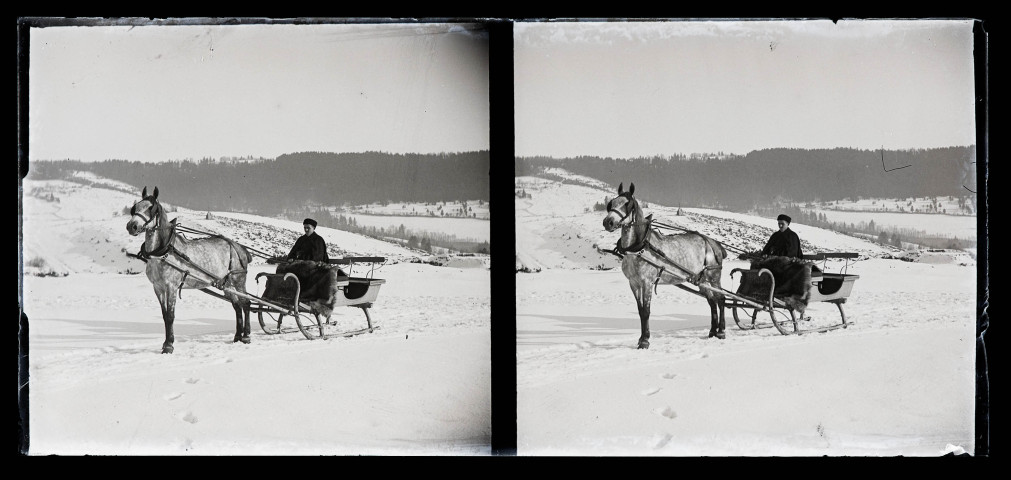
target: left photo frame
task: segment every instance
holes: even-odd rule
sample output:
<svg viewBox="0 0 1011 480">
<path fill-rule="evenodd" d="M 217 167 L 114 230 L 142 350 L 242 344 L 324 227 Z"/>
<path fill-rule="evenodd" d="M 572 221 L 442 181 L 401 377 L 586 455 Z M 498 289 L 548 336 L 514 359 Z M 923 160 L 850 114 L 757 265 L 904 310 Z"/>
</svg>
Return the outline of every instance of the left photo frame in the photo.
<svg viewBox="0 0 1011 480">
<path fill-rule="evenodd" d="M 491 239 L 489 25 L 477 23 L 358 21 L 339 20 L 267 21 L 19 18 L 19 304 L 21 316 L 19 453 L 26 455 L 367 455 L 492 456 Z"/>
</svg>

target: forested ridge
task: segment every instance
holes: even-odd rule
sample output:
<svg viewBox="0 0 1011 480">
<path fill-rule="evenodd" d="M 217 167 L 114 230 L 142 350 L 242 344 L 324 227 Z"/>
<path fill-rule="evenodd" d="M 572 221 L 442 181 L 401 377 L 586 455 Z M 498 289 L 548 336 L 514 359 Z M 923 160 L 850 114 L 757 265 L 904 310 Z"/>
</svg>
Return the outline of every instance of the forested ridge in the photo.
<svg viewBox="0 0 1011 480">
<path fill-rule="evenodd" d="M 829 201 L 862 198 L 892 198 L 971 195 L 976 189 L 975 145 L 939 148 L 902 150 L 864 150 L 848 148 L 822 149 L 777 148 L 754 151 L 744 155 L 678 155 L 666 157 L 642 157 L 627 159 L 587 156 L 569 158 L 525 157 L 516 159 L 516 176 L 529 175 L 544 167 L 557 167 L 606 182 L 617 188 L 619 183 L 636 184 L 636 191 L 651 201 L 667 205 L 723 207 L 738 210 L 785 200 L 793 202 Z"/>
<path fill-rule="evenodd" d="M 285 154 L 273 159 L 258 159 L 246 161 L 220 161 L 209 159 L 148 163 L 125 160 L 108 160 L 100 162 L 83 162 L 75 160 L 33 161 L 28 174 L 35 179 L 64 179 L 73 171 L 86 171 L 131 185 L 137 188 L 158 186 L 163 197 L 172 203 L 186 208 L 246 212 L 268 215 L 276 214 L 288 209 L 314 205 L 366 204 L 376 202 L 426 202 L 468 200 L 489 200 L 489 151 L 433 154 L 398 154 L 379 152 L 348 153 L 304 152 Z"/>
</svg>

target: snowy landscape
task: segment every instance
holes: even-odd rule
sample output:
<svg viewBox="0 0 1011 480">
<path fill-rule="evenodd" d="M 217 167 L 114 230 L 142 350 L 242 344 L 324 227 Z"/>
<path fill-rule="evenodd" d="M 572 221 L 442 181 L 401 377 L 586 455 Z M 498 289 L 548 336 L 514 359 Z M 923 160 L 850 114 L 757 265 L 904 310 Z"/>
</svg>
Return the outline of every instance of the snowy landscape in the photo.
<svg viewBox="0 0 1011 480">
<path fill-rule="evenodd" d="M 844 307 L 850 326 L 824 333 L 784 336 L 772 328 L 743 331 L 736 326 L 728 308 L 726 340 L 708 339 L 709 309 L 704 299 L 670 286 L 659 286 L 652 304 L 650 349 L 636 350 L 639 322 L 635 299 L 615 257 L 596 250 L 613 248 L 620 234 L 602 229 L 603 212 L 592 207 L 616 194 L 617 187 L 555 169 L 542 176 L 516 177 L 517 445 L 518 455 L 637 456 L 932 456 L 974 452 L 976 260 L 971 252 L 904 250 L 797 223 L 790 226 L 800 236 L 805 253 L 852 252 L 859 254 L 855 261 L 832 260 L 818 264 L 828 271 L 860 275 Z M 655 220 L 707 234 L 722 242 L 731 254 L 723 265 L 722 287 L 733 292 L 741 277 L 730 277 L 731 269 L 749 267 L 735 252 L 760 250 L 776 226 L 775 219 L 711 210 L 663 206 L 649 202 L 650 192 L 637 190 L 635 194 Z M 811 304 L 812 321 L 840 316 L 834 304 Z"/>
<path fill-rule="evenodd" d="M 876 19 L 476 19 L 446 23 L 429 19 L 278 19 L 19 17 L 19 251 L 19 455 L 24 456 L 152 456 L 721 457 L 890 457 L 989 456 L 989 387 L 977 397 L 977 317 L 988 253 L 977 256 L 976 237 L 986 238 L 987 106 L 989 25 L 972 18 Z M 172 354 L 163 354 L 164 318 L 143 261 L 130 207 L 160 184 L 158 200 L 183 237 L 224 236 L 254 251 L 244 286 L 251 295 L 264 295 L 256 274 L 279 271 L 266 257 L 286 255 L 303 232 L 302 217 L 316 218 L 330 257 L 383 257 L 383 261 L 342 266 L 350 276 L 384 280 L 368 311 L 338 305 L 332 318 L 347 335 L 311 340 L 287 319 L 287 332 L 267 332 L 252 311 L 250 343 L 234 342 L 235 313 L 230 303 L 194 288 L 178 291 Z M 806 334 L 783 334 L 759 311 L 757 328 L 743 329 L 734 319 L 752 312 L 727 308 L 725 338 L 710 338 L 710 309 L 705 299 L 670 285 L 657 285 L 652 298 L 649 343 L 639 350 L 640 322 L 636 301 L 613 248 L 621 235 L 601 225 L 621 182 L 663 234 L 699 231 L 725 246 L 720 287 L 736 293 L 748 253 L 761 250 L 776 229 L 778 213 L 790 214 L 804 254 L 848 253 L 816 262 L 826 272 L 857 276 L 842 305 L 813 301 L 799 322 Z M 510 288 L 492 288 L 491 201 L 513 219 L 512 253 L 495 266 Z M 500 202 L 500 184 L 514 177 L 514 199 Z M 844 311 L 845 328 L 810 331 L 839 322 Z"/>
<path fill-rule="evenodd" d="M 233 343 L 234 313 L 230 304 L 195 290 L 183 290 L 176 309 L 174 355 L 160 354 L 164 331 L 160 309 L 142 262 L 125 254 L 138 252 L 143 238 L 130 236 L 125 229 L 129 207 L 141 197 L 131 186 L 85 175 L 78 181 L 23 181 L 21 305 L 29 323 L 29 455 L 488 455 L 491 450 L 490 257 L 438 255 L 322 226 L 316 231 L 326 240 L 331 258 L 350 256 L 383 256 L 387 261 L 370 271 L 370 264 L 356 264 L 351 274 L 386 279 L 371 313 L 377 331 L 353 337 L 310 341 L 299 333 L 266 336 L 252 313 L 252 344 Z M 187 227 L 222 235 L 271 255 L 285 255 L 301 231 L 301 223 L 228 212 L 195 211 L 173 207 L 172 191 L 162 191 L 159 197 L 173 218 Z M 333 317 L 350 329 L 366 326 L 360 309 L 341 307 Z M 276 268 L 255 256 L 247 278 L 247 291 L 258 294 L 263 288 L 254 275 Z"/>
</svg>

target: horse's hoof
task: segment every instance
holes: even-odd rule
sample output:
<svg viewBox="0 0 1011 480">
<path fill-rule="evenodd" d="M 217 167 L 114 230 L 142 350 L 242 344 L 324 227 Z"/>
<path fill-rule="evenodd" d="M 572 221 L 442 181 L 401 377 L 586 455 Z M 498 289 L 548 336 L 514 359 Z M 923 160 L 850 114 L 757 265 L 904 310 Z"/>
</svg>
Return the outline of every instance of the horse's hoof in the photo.
<svg viewBox="0 0 1011 480">
<path fill-rule="evenodd" d="M 725 332 L 718 332 L 716 335 L 717 338 L 722 340 L 726 338 Z"/>
<path fill-rule="evenodd" d="M 174 347 L 170 346 L 163 346 L 162 352 L 160 353 L 165 354 L 172 354 L 174 350 Z"/>
<path fill-rule="evenodd" d="M 638 349 L 648 349 L 649 347 L 649 343 L 647 342 L 640 342 L 638 345 Z"/>
<path fill-rule="evenodd" d="M 241 340 L 242 343 L 246 344 L 250 344 L 251 342 L 250 338 L 248 337 L 242 337 Z"/>
</svg>

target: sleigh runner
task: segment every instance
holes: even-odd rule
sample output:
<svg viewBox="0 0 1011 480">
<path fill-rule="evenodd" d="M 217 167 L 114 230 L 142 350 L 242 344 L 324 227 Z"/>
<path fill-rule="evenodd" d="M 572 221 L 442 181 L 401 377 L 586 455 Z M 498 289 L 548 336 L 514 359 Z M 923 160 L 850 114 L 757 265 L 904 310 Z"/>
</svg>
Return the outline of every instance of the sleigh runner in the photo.
<svg viewBox="0 0 1011 480">
<path fill-rule="evenodd" d="M 845 273 L 849 264 L 849 260 L 858 256 L 854 253 L 822 253 L 814 255 L 805 255 L 804 260 L 826 260 L 830 258 L 846 259 L 846 264 L 836 273 L 823 272 L 811 276 L 809 295 L 801 309 L 787 297 L 775 295 L 776 285 L 775 275 L 769 269 L 734 269 L 731 273 L 731 278 L 738 272 L 743 276 L 750 275 L 767 278 L 769 283 L 766 295 L 746 295 L 739 293 L 728 293 L 730 300 L 726 306 L 731 308 L 735 322 L 741 330 L 750 330 L 758 328 L 774 327 L 783 335 L 823 332 L 846 327 L 852 323 L 847 320 L 843 306 L 852 291 L 855 282 L 860 276 Z M 827 303 L 835 305 L 839 314 L 839 321 L 826 324 L 826 319 L 818 318 L 811 314 L 810 307 L 818 303 Z M 758 320 L 760 315 L 768 313 L 771 323 L 765 323 Z"/>
<path fill-rule="evenodd" d="M 283 269 L 280 265 L 277 273 L 258 273 L 256 279 L 258 286 L 262 277 L 266 279 L 261 297 L 251 305 L 251 311 L 256 313 L 261 329 L 268 335 L 288 333 L 299 331 L 309 340 L 352 336 L 372 332 L 380 327 L 373 325 L 369 310 L 377 299 L 379 291 L 385 280 L 374 278 L 371 269 L 367 276 L 359 277 L 344 275 L 344 271 L 330 266 L 327 270 L 336 274 L 327 276 L 328 286 L 332 289 L 329 303 L 303 298 L 303 283 L 298 274 L 289 271 L 281 273 Z M 342 306 L 360 308 L 365 316 L 366 324 L 364 328 L 348 329 L 330 315 L 335 308 Z M 341 259 L 330 260 L 329 265 L 353 265 L 357 263 L 381 263 L 386 261 L 381 257 L 348 257 Z M 285 322 L 286 318 L 294 320 L 295 326 Z"/>
</svg>

